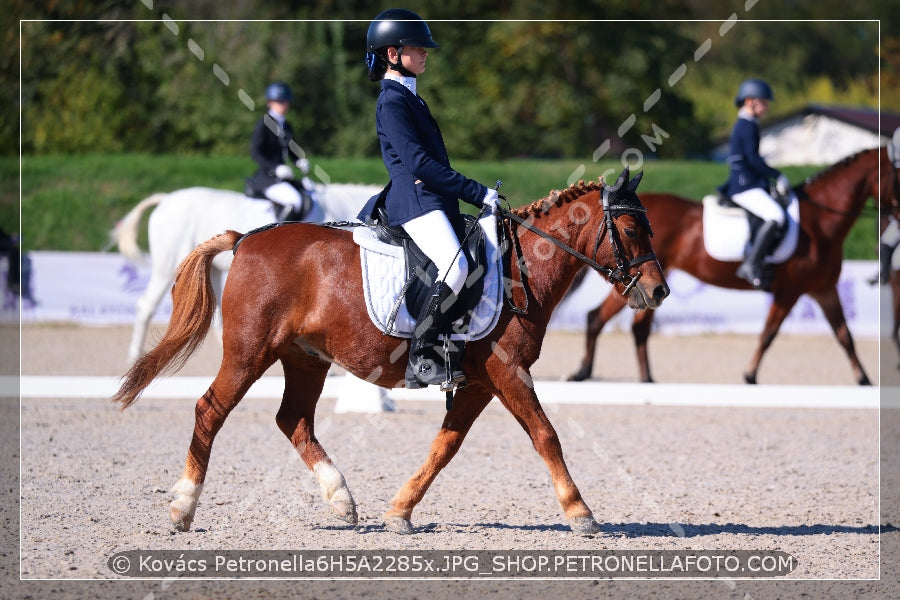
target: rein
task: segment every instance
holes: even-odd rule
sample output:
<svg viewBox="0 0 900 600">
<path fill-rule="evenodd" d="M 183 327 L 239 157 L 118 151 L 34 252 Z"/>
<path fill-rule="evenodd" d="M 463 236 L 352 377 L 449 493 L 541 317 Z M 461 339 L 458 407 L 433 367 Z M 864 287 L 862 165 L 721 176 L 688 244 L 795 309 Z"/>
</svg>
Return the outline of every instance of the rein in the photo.
<svg viewBox="0 0 900 600">
<path fill-rule="evenodd" d="M 558 239 L 535 226 L 527 219 L 522 218 L 505 208 L 498 207 L 503 219 L 512 221 L 547 240 L 568 254 L 589 266 L 612 281 L 621 282 L 624 286 L 623 295 L 627 295 L 641 277 L 640 270 L 634 275 L 629 275 L 628 270 L 645 262 L 657 259 L 654 253 L 639 256 L 629 261 L 625 258 L 624 250 L 612 217 L 612 211 L 619 211 L 632 214 L 637 213 L 646 213 L 646 209 L 642 207 L 609 204 L 609 188 L 604 186 L 602 193 L 604 216 L 603 222 L 598 231 L 592 257 L 583 254 Z M 603 238 L 608 233 L 617 267 L 614 269 L 600 264 L 595 259 Z M 516 254 L 516 261 L 522 273 L 524 262 L 518 236 L 512 233 L 513 242 L 512 246 Z M 508 304 L 514 313 L 523 314 L 527 311 L 527 290 L 525 308 L 516 307 L 512 301 L 511 287 L 508 286 L 506 292 Z"/>
</svg>

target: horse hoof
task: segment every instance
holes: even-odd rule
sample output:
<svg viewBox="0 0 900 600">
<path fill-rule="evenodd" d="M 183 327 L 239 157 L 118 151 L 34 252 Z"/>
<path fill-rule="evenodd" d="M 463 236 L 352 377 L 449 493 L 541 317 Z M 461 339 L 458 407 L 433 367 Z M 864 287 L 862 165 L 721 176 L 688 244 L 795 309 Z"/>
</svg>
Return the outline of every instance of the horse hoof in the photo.
<svg viewBox="0 0 900 600">
<path fill-rule="evenodd" d="M 858 384 L 862 386 L 870 386 L 871 384 L 870 380 L 869 379 L 866 375 L 864 375 L 859 379 Z"/>
<path fill-rule="evenodd" d="M 590 372 L 583 368 L 582 368 L 577 371 L 568 377 L 568 381 L 580 382 L 590 378 Z"/>
<path fill-rule="evenodd" d="M 386 528 L 391 532 L 403 535 L 413 534 L 414 530 L 410 521 L 396 516 L 385 516 L 384 521 Z"/>
<path fill-rule="evenodd" d="M 355 526 L 358 522 L 358 516 L 355 504 L 352 499 L 346 500 L 333 500 L 329 503 L 334 514 L 340 519 Z"/>
<path fill-rule="evenodd" d="M 745 373 L 744 375 L 744 379 L 745 383 L 749 384 L 754 385 L 757 383 L 756 376 L 751 374 Z"/>
<path fill-rule="evenodd" d="M 569 524 L 573 532 L 584 535 L 592 535 L 600 532 L 600 527 L 593 517 L 589 516 L 577 517 L 569 519 Z"/>
<path fill-rule="evenodd" d="M 178 506 L 176 506 L 176 501 L 171 504 L 169 513 L 170 519 L 172 521 L 175 531 L 184 532 L 190 531 L 193 515 L 185 512 Z"/>
</svg>

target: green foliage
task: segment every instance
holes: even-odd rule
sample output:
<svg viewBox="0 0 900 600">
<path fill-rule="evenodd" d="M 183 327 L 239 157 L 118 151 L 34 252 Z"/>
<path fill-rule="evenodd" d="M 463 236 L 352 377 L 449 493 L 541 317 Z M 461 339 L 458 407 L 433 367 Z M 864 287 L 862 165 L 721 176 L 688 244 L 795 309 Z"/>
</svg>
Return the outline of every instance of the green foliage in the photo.
<svg viewBox="0 0 900 600">
<path fill-rule="evenodd" d="M 154 193 L 200 185 L 241 191 L 244 179 L 255 168 L 249 158 L 225 157 L 213 159 L 195 156 L 120 154 L 116 155 L 46 156 L 23 158 L 21 171 L 22 219 L 21 230 L 18 226 L 18 192 L 14 183 L 18 168 L 18 160 L 0 157 L 0 226 L 9 231 L 22 231 L 24 249 L 83 251 L 97 251 L 107 244 L 109 230 L 140 200 Z M 545 197 L 551 190 L 563 188 L 579 179 L 594 180 L 602 176 L 612 181 L 623 166 L 614 160 L 587 164 L 571 160 L 548 160 L 514 159 L 494 161 L 459 160 L 453 165 L 468 176 L 491 185 L 498 179 L 503 179 L 501 191 L 515 207 Z M 697 199 L 710 192 L 726 178 L 726 170 L 722 164 L 696 161 L 649 161 L 634 168 L 646 172 L 639 191 L 665 191 Z M 326 182 L 385 183 L 386 173 L 380 159 L 313 159 L 315 179 Z M 845 257 L 858 259 L 874 259 L 877 247 L 875 212 L 870 209 L 860 218 L 845 245 Z M 818 167 L 791 167 L 783 171 L 796 183 L 818 171 Z M 145 235 L 140 241 L 146 247 Z"/>
<path fill-rule="evenodd" d="M 813 102 L 877 106 L 879 74 L 884 69 L 884 86 L 897 85 L 897 28 L 882 27 L 882 49 L 877 21 L 822 20 L 839 7 L 834 0 L 822 3 L 737 3 L 727 0 L 701 4 L 697 0 L 637 1 L 562 0 L 552 4 L 533 1 L 492 3 L 481 0 L 455 0 L 421 9 L 441 47 L 432 51 L 419 87 L 441 124 L 451 156 L 470 159 L 586 157 L 609 139 L 611 157 L 632 146 L 664 159 L 702 156 L 733 119 L 732 97 L 739 82 L 750 75 L 767 78 L 777 90 L 772 118 Z M 260 3 L 252 1 L 222 5 L 206 0 L 190 3 L 57 0 L 25 4 L 15 0 L 19 11 L 39 20 L 21 23 L 21 82 L 0 92 L 13 101 L 22 92 L 22 149 L 27 155 L 90 152 L 146 152 L 246 156 L 250 128 L 264 108 L 262 95 L 268 81 L 283 80 L 292 86 L 297 98 L 290 117 L 301 145 L 311 156 L 377 157 L 373 112 L 379 85 L 366 81 L 362 58 L 367 24 L 384 6 L 365 1 Z M 14 112 L 0 116 L 0 153 L 16 154 Z M 0 46 L 0 64 L 8 74 L 15 75 L 16 30 L 7 27 L 7 43 Z M 867 12 L 863 2 L 834 12 L 842 19 L 858 19 Z M 644 142 L 656 127 L 666 132 L 665 142 L 650 149 Z M 900 108 L 900 95 L 882 88 L 882 106 Z M 738 20 L 723 34 L 722 24 L 734 12 Z"/>
</svg>

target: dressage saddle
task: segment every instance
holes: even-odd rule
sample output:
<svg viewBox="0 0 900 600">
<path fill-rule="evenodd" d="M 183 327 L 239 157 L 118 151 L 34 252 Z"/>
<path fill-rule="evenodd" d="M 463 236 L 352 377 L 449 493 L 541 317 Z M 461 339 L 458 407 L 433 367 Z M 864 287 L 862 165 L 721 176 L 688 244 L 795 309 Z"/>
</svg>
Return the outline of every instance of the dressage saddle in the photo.
<svg viewBox="0 0 900 600">
<path fill-rule="evenodd" d="M 437 267 L 420 249 L 402 227 L 389 225 L 386 210 L 382 205 L 377 205 L 373 218 L 367 220 L 366 226 L 372 227 L 379 240 L 390 245 L 402 247 L 406 256 L 407 278 L 402 291 L 408 312 L 412 315 L 418 314 L 428 300 L 428 293 L 437 277 Z M 484 287 L 484 276 L 487 271 L 487 255 L 484 234 L 474 216 L 461 214 L 450 219 L 458 239 L 462 240 L 461 249 L 469 265 L 469 276 L 455 303 L 450 310 L 450 320 L 454 324 L 452 333 L 463 334 L 467 332 L 472 309 L 477 305 L 481 298 Z M 389 325 L 393 325 L 396 311 L 391 316 Z"/>
</svg>

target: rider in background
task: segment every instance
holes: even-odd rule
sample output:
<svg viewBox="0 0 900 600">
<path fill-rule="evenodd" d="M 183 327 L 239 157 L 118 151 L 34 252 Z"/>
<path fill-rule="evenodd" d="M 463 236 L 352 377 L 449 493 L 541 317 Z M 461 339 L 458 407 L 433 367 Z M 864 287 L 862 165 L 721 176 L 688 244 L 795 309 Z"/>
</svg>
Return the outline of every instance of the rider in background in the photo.
<svg viewBox="0 0 900 600">
<path fill-rule="evenodd" d="M 313 185 L 305 175 L 309 172 L 309 162 L 293 139 L 293 130 L 286 118 L 293 96 L 290 86 L 276 81 L 266 88 L 267 111 L 257 122 L 252 133 L 250 154 L 259 167 L 250 180 L 253 188 L 277 205 L 276 218 L 280 221 L 286 219 L 320 221 L 324 219 L 324 213 L 312 196 Z M 304 176 L 300 182 L 295 181 L 293 170 L 289 163 L 294 163 Z M 311 210 L 320 211 L 321 215 L 310 214 Z"/>
<path fill-rule="evenodd" d="M 785 212 L 779 203 L 771 197 L 768 191 L 770 179 L 776 179 L 776 189 L 779 195 L 787 195 L 791 189 L 788 179 L 777 170 L 769 166 L 759 154 L 760 134 L 758 120 L 764 116 L 773 97 L 772 90 L 766 82 L 758 79 L 748 79 L 740 85 L 735 101 L 738 111 L 737 119 L 731 133 L 729 155 L 727 159 L 730 171 L 729 178 L 724 188 L 725 193 L 737 204 L 763 221 L 743 262 L 735 274 L 747 281 L 756 289 L 763 289 L 764 285 L 762 275 L 763 261 L 773 248 L 779 230 L 785 222 Z"/>
<path fill-rule="evenodd" d="M 437 48 L 427 23 L 414 12 L 403 9 L 389 9 L 379 14 L 368 27 L 366 60 L 369 80 L 382 83 L 376 109 L 376 128 L 383 160 L 391 180 L 383 192 L 370 200 L 359 216 L 364 221 L 372 216 L 375 205 L 382 197 L 390 226 L 402 225 L 407 233 L 438 269 L 438 275 L 428 294 L 429 300 L 419 313 L 410 348 L 406 379 L 406 387 L 418 388 L 444 381 L 448 373 L 426 357 L 448 324 L 447 312 L 462 289 L 468 275 L 468 266 L 449 218 L 460 214 L 459 199 L 480 208 L 484 205 L 498 207 L 498 192 L 453 170 L 439 128 L 424 100 L 417 95 L 417 76 L 424 72 L 429 48 Z M 454 383 L 462 383 L 466 379 L 456 364 L 449 378 Z"/>
</svg>

